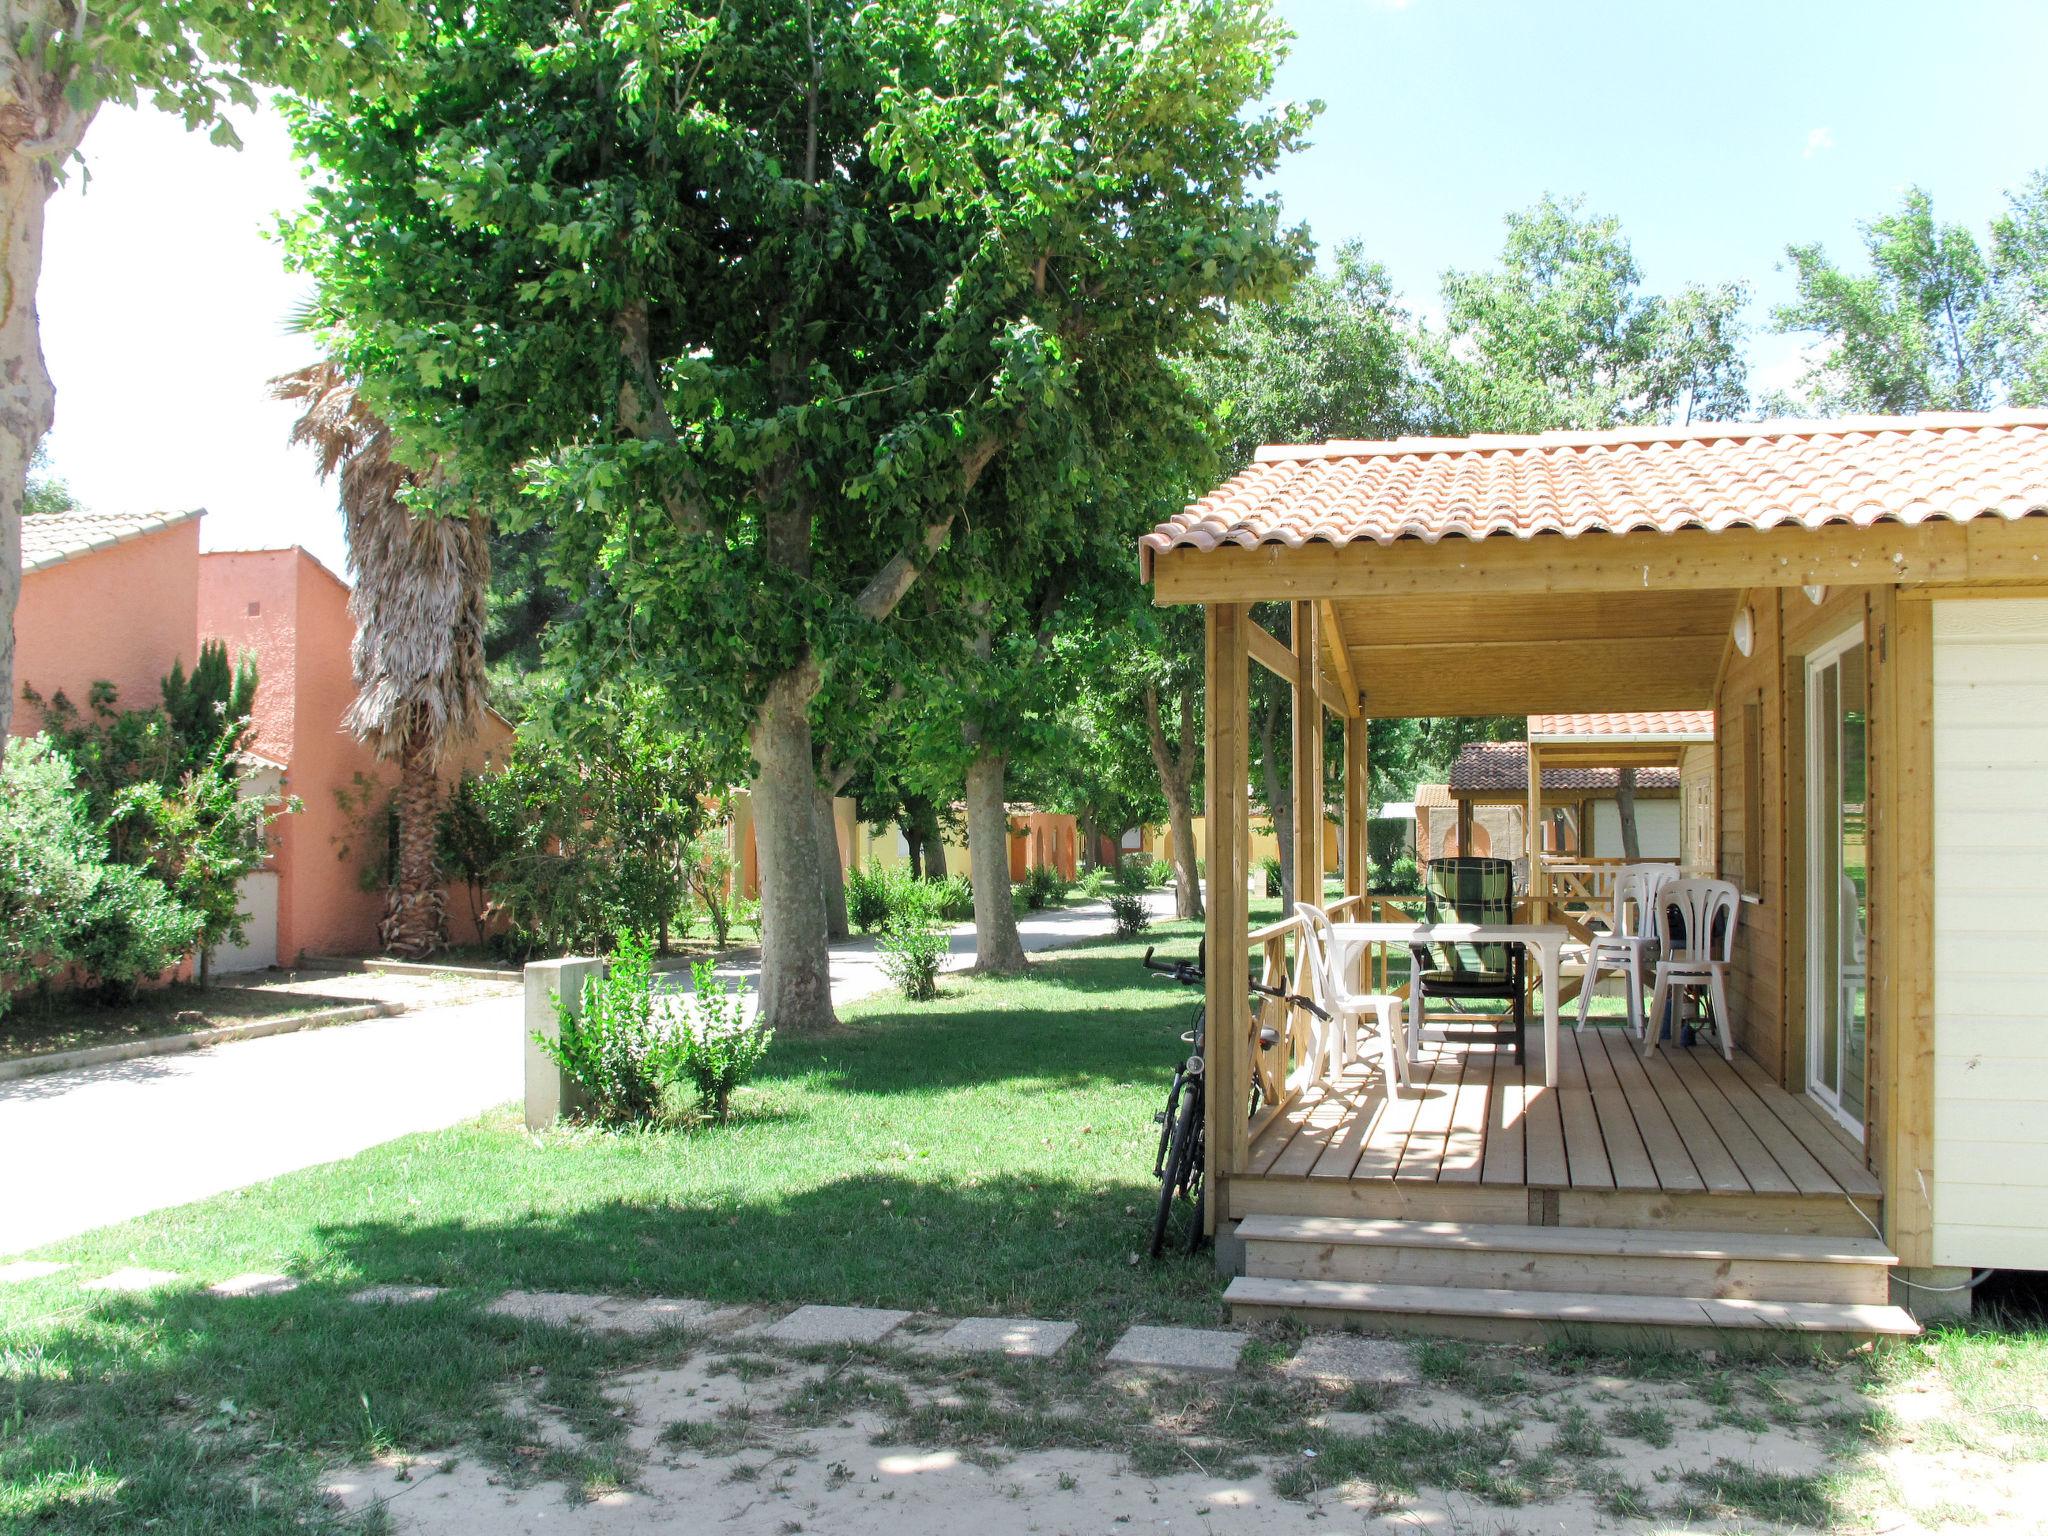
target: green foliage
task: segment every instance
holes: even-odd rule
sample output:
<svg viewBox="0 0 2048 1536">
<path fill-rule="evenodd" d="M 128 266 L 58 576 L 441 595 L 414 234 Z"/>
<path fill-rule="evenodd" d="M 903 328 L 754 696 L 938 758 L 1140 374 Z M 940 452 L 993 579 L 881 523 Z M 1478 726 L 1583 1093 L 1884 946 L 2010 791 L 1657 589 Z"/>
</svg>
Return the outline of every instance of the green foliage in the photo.
<svg viewBox="0 0 2048 1536">
<path fill-rule="evenodd" d="M 1099 866 L 1083 872 L 1075 884 L 1075 891 L 1083 900 L 1099 900 L 1114 884 L 1114 872 L 1108 866 Z"/>
<path fill-rule="evenodd" d="M 722 798 L 717 802 L 720 824 L 701 832 L 691 843 L 686 853 L 688 887 L 691 895 L 710 920 L 716 945 L 721 949 L 728 946 L 734 927 L 756 921 L 758 908 L 738 891 L 739 867 L 729 845 L 724 825 L 730 816 L 730 802 Z"/>
<path fill-rule="evenodd" d="M 932 889 L 935 914 L 941 921 L 949 924 L 971 921 L 973 917 L 973 891 L 970 878 L 964 875 L 949 875 L 935 880 L 926 880 Z"/>
<path fill-rule="evenodd" d="M 1421 890 L 1420 871 L 1416 860 L 1403 854 L 1389 863 L 1376 860 L 1371 866 L 1370 890 L 1376 894 L 1405 895 L 1419 894 Z"/>
<path fill-rule="evenodd" d="M 1028 910 L 1037 911 L 1056 905 L 1066 898 L 1070 884 L 1056 866 L 1041 864 L 1027 866 L 1025 878 L 1020 884 Z"/>
<path fill-rule="evenodd" d="M 712 961 L 697 961 L 692 968 L 694 995 L 690 1016 L 685 1025 L 687 1036 L 686 1071 L 712 1119 L 721 1124 L 731 1119 L 731 1097 L 736 1089 L 750 1079 L 773 1041 L 773 1030 L 764 1027 L 759 1017 L 748 1021 L 742 989 L 717 978 Z"/>
<path fill-rule="evenodd" d="M 1281 897 L 1284 893 L 1283 866 L 1278 856 L 1268 855 L 1261 860 L 1261 868 L 1264 874 L 1264 894 L 1269 897 Z"/>
<path fill-rule="evenodd" d="M 1162 858 L 1153 858 L 1146 863 L 1146 879 L 1148 884 L 1155 887 L 1170 887 L 1175 881 L 1175 869 L 1172 861 Z"/>
<path fill-rule="evenodd" d="M 72 765 L 42 736 L 11 742 L 4 763 L 0 763 L 0 1015 L 4 1015 L 12 995 L 56 976 L 72 958 L 79 919 L 100 885 L 106 852 L 104 838 L 92 821 L 84 797 L 75 791 Z"/>
<path fill-rule="evenodd" d="M 72 959 L 94 983 L 93 994 L 102 1002 L 117 1003 L 131 998 L 140 983 L 174 968 L 201 940 L 206 916 L 180 903 L 163 884 L 131 866 L 111 862 L 102 867 L 98 883 L 86 904 L 70 949 Z"/>
<path fill-rule="evenodd" d="M 585 1094 L 592 1118 L 613 1127 L 653 1121 L 662 1113 L 667 1092 L 687 1078 L 691 1037 L 671 1008 L 653 990 L 652 951 L 646 936 L 630 931 L 623 933 L 605 974 L 586 979 L 579 1008 L 557 998 L 558 1039 L 536 1030 L 535 1042 Z"/>
<path fill-rule="evenodd" d="M 80 510 L 81 505 L 68 483 L 51 469 L 45 445 L 39 443 L 31 455 L 22 506 L 22 516 L 29 517 Z"/>
<path fill-rule="evenodd" d="M 1150 927 L 1151 916 L 1145 893 L 1117 887 L 1111 890 L 1107 898 L 1107 903 L 1115 923 L 1115 930 L 1119 937 L 1133 937 Z"/>
<path fill-rule="evenodd" d="M 1812 333 L 1819 339 L 1795 394 L 1773 403 L 1780 409 L 1822 413 L 1908 414 L 1933 410 L 1978 410 L 2002 403 L 2029 404 L 2048 400 L 2048 173 L 2038 173 L 2009 201 L 2009 210 L 1993 223 L 1988 247 L 1963 226 L 1938 223 L 1927 191 L 1910 187 L 1897 210 L 1861 225 L 1867 273 L 1846 272 L 1816 243 L 1787 247 L 1799 297 L 1773 310 L 1773 326 L 1779 333 Z"/>
<path fill-rule="evenodd" d="M 1495 272 L 1448 272 L 1443 280 L 1443 330 L 1423 333 L 1416 346 L 1425 415 L 1432 430 L 1461 433 L 1596 429 L 1667 419 L 1724 420 L 1744 414 L 1748 401 L 1740 315 L 1749 295 L 1745 284 L 1690 285 L 1670 297 L 1644 293 L 1632 250 L 1614 217 L 1585 215 L 1582 200 L 1547 196 L 1529 210 L 1509 214 L 1501 267 Z"/>
<path fill-rule="evenodd" d="M 890 914 L 891 872 L 880 865 L 856 866 L 846 872 L 845 887 L 849 921 L 863 934 L 869 934 L 883 928 Z"/>
<path fill-rule="evenodd" d="M 1367 827 L 1368 858 L 1371 864 L 1378 866 L 1390 865 L 1403 855 L 1415 830 L 1414 820 L 1389 816 L 1368 818 Z"/>
<path fill-rule="evenodd" d="M 938 916 L 936 895 L 929 883 L 906 880 L 899 888 L 878 944 L 882 968 L 910 1001 L 928 1001 L 937 996 L 937 977 L 951 946 Z"/>
<path fill-rule="evenodd" d="M 952 875 L 938 879 L 919 880 L 905 868 L 874 865 L 848 870 L 846 881 L 849 921 L 864 934 L 888 930 L 893 920 L 901 916 L 925 914 L 935 923 L 948 924 L 971 920 L 973 913 L 973 889 L 968 876 Z"/>
</svg>

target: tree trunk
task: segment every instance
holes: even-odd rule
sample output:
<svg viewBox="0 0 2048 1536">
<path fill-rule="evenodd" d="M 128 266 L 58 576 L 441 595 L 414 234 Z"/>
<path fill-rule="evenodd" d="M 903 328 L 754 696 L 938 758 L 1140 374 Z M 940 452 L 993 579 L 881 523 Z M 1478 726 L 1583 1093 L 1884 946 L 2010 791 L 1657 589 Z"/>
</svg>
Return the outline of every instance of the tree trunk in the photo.
<svg viewBox="0 0 2048 1536">
<path fill-rule="evenodd" d="M 1146 685 L 1142 698 L 1149 743 L 1169 811 L 1169 825 L 1175 870 L 1176 916 L 1183 919 L 1202 918 L 1204 911 L 1193 831 L 1192 785 L 1194 760 L 1191 696 L 1184 692 L 1181 699 L 1179 753 L 1170 750 L 1163 730 L 1155 687 Z"/>
<path fill-rule="evenodd" d="M 823 886 L 828 942 L 848 940 L 850 933 L 843 866 L 834 812 L 834 796 L 829 788 L 821 784 L 816 791 L 817 832 L 820 857 L 823 867 Z"/>
<path fill-rule="evenodd" d="M 1289 901 L 1295 888 L 1292 877 L 1292 804 L 1291 773 L 1283 773 L 1275 742 L 1281 710 L 1281 699 L 1277 691 L 1270 699 L 1261 729 L 1261 758 L 1263 783 L 1269 814 L 1277 840 L 1283 905 Z"/>
<path fill-rule="evenodd" d="M 22 580 L 21 516 L 31 455 L 54 421 L 55 390 L 42 353 L 36 296 L 43 259 L 46 205 L 56 186 L 54 170 L 79 143 L 92 116 L 65 103 L 60 85 L 15 53 L 14 26 L 0 43 L 0 754 L 4 754 L 16 691 L 14 621 Z M 34 152 L 23 153 L 24 141 L 34 141 Z"/>
<path fill-rule="evenodd" d="M 907 861 L 913 878 L 922 879 L 924 875 L 923 858 L 923 832 L 913 823 L 907 820 L 900 824 L 906 848 Z"/>
<path fill-rule="evenodd" d="M 831 1000 L 826 916 L 809 706 L 817 687 L 816 665 L 808 659 L 771 682 L 749 734 L 756 772 L 750 786 L 760 879 L 762 956 L 761 1017 L 776 1030 L 794 1034 L 816 1033 L 837 1024 Z"/>
<path fill-rule="evenodd" d="M 402 959 L 421 960 L 446 947 L 445 895 L 437 854 L 440 785 L 423 740 L 409 740 L 400 758 L 397 798 L 397 869 L 380 935 L 386 950 Z"/>
<path fill-rule="evenodd" d="M 1007 974 L 1023 971 L 1027 963 L 1016 923 L 1009 878 L 1009 830 L 1005 797 L 1007 759 L 981 745 L 979 727 L 969 724 L 962 729 L 971 753 L 965 780 L 969 848 L 974 870 L 973 884 L 978 971 Z"/>
<path fill-rule="evenodd" d="M 948 866 L 943 831 L 934 812 L 923 828 L 924 867 L 925 879 L 942 880 L 948 877 Z"/>
<path fill-rule="evenodd" d="M 1640 862 L 1640 847 L 1635 804 L 1636 770 L 1632 767 L 1622 767 L 1618 774 L 1617 805 L 1624 860 L 1629 863 Z"/>
</svg>

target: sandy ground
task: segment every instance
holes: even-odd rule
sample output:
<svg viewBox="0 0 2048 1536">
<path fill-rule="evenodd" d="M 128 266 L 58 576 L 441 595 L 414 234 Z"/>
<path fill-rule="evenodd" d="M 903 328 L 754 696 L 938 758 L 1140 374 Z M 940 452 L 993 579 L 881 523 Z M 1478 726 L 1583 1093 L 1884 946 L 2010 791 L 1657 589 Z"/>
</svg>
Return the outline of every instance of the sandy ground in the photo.
<svg viewBox="0 0 2048 1536">
<path fill-rule="evenodd" d="M 626 1474 L 617 1486 L 570 1484 L 463 1453 L 340 1469 L 327 1482 L 331 1498 L 353 1511 L 383 1503 L 393 1531 L 419 1536 L 717 1530 L 743 1536 L 955 1536 L 966 1533 L 1047 1533 L 1325 1531 L 1533 1536 L 1537 1533 L 1758 1531 L 1794 1528 L 1705 1497 L 1686 1474 L 1722 1470 L 1830 1477 L 1845 1528 L 1889 1533 L 2048 1531 L 2048 1466 L 1917 1444 L 1912 1415 L 1940 1410 L 1911 1387 L 1884 1400 L 1901 1426 L 1886 1449 L 1858 1449 L 1845 1423 L 1872 1408 L 1855 1367 L 1756 1372 L 1731 1366 L 1732 1397 L 1710 1380 L 1656 1382 L 1544 1371 L 1539 1356 L 1500 1354 L 1521 1376 L 1512 1393 L 1416 1385 L 1383 1389 L 1372 1411 L 1342 1411 L 1337 1393 L 1306 1402 L 1301 1435 L 1372 1435 L 1391 1420 L 1473 1430 L 1505 1420 L 1515 1431 L 1507 1466 L 1522 1467 L 1535 1496 L 1513 1505 L 1436 1487 L 1319 1486 L 1292 1469 L 1303 1454 L 1273 1439 L 1225 1473 L 1232 1451 L 1200 1433 L 1186 1437 L 1179 1467 L 1149 1476 L 1116 1451 L 1060 1447 L 1023 1449 L 905 1434 L 889 1413 L 859 1407 L 814 1423 L 800 1411 L 802 1393 L 846 1366 L 786 1357 L 764 1374 L 761 1349 L 749 1345 L 750 1380 L 740 1379 L 729 1343 L 703 1346 L 683 1362 L 615 1377 L 605 1395 L 624 1432 L 608 1449 Z M 532 1399 L 508 1404 L 529 1443 L 517 1449 L 533 1465 L 585 1442 L 558 1416 Z M 1672 1440 L 1660 1448 L 1615 1428 L 1617 1409 L 1665 1415 Z M 915 1404 L 947 1400 L 948 1387 L 926 1378 L 896 1377 Z M 1596 1426 L 1593 1448 L 1557 1443 L 1573 1423 Z M 1617 1513 L 1615 1486 L 1635 1489 L 1639 1504 Z M 1219 1383 L 1188 1381 L 1184 1393 L 1220 1392 Z M 673 1424 L 705 1431 L 693 1442 Z"/>
</svg>

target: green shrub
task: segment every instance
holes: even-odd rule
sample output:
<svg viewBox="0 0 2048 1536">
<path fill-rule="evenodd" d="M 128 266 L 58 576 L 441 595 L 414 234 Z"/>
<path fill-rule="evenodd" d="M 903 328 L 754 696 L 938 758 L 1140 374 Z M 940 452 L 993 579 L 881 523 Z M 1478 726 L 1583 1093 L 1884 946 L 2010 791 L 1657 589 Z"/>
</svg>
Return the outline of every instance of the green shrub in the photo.
<svg viewBox="0 0 2048 1536">
<path fill-rule="evenodd" d="M 715 943 L 721 950 L 729 944 L 733 929 L 742 921 L 754 922 L 753 905 L 738 891 L 738 867 L 722 827 L 711 829 L 692 839 L 685 853 L 689 864 L 687 880 L 690 897 L 703 908 L 712 925 Z"/>
<path fill-rule="evenodd" d="M 1407 819 L 1390 817 L 1369 818 L 1367 825 L 1369 863 L 1377 867 L 1390 867 L 1402 858 L 1414 833 L 1415 821 Z"/>
<path fill-rule="evenodd" d="M 1130 855 L 1119 861 L 1113 872 L 1111 884 L 1114 890 L 1129 893 L 1142 893 L 1151 888 L 1150 861 L 1141 855 Z"/>
<path fill-rule="evenodd" d="M 1421 891 L 1420 873 L 1416 860 L 1402 856 L 1389 867 L 1375 866 L 1372 871 L 1371 888 L 1375 894 L 1416 895 Z"/>
<path fill-rule="evenodd" d="M 1118 888 L 1109 893 L 1108 903 L 1117 934 L 1122 937 L 1132 937 L 1146 930 L 1150 926 L 1151 916 L 1145 892 Z"/>
<path fill-rule="evenodd" d="M 1038 864 L 1028 867 L 1022 883 L 1027 907 L 1031 910 L 1042 910 L 1065 900 L 1071 884 L 1055 866 Z"/>
<path fill-rule="evenodd" d="M 1150 861 L 1147 870 L 1149 884 L 1155 887 L 1164 887 L 1175 883 L 1176 873 L 1173 862 L 1163 858 L 1155 858 Z"/>
<path fill-rule="evenodd" d="M 1098 866 L 1084 872 L 1075 884 L 1076 894 L 1087 900 L 1099 900 L 1114 883 L 1114 872 L 1106 866 Z"/>
<path fill-rule="evenodd" d="M 863 934 L 870 934 L 884 927 L 890 915 L 891 897 L 891 884 L 888 871 L 877 865 L 857 866 L 848 871 L 844 880 L 849 922 Z"/>
<path fill-rule="evenodd" d="M 906 881 L 890 914 L 878 945 L 883 970 L 911 1001 L 925 1001 L 937 996 L 937 977 L 949 948 L 948 939 L 940 924 L 933 889 L 924 882 Z"/>
<path fill-rule="evenodd" d="M 974 915 L 974 896 L 970 877 L 963 875 L 949 875 L 941 878 L 927 880 L 933 891 L 934 908 L 939 919 L 949 924 L 970 921 Z"/>
<path fill-rule="evenodd" d="M 773 1033 L 759 1018 L 747 1020 L 743 990 L 716 977 L 713 962 L 702 960 L 692 966 L 694 995 L 687 1025 L 686 1070 L 698 1092 L 700 1106 L 707 1107 L 711 1118 L 722 1124 L 731 1118 L 730 1103 L 733 1092 L 750 1078 L 772 1042 Z"/>
<path fill-rule="evenodd" d="M 1278 856 L 1268 855 L 1260 862 L 1265 878 L 1265 895 L 1269 897 L 1280 897 L 1283 893 L 1282 866 Z"/>
<path fill-rule="evenodd" d="M 689 1069 L 692 1037 L 670 1007 L 654 994 L 651 947 L 644 935 L 623 933 L 606 974 L 586 980 L 579 1011 L 557 998 L 558 1040 L 536 1031 L 538 1045 L 587 1096 L 592 1117 L 609 1127 L 653 1120 L 661 1113 L 667 1090 L 683 1081 Z"/>
<path fill-rule="evenodd" d="M 90 817 L 84 797 L 76 790 L 72 765 L 41 736 L 11 742 L 0 775 L 0 1016 L 5 1014 L 11 995 L 51 979 L 69 963 L 79 918 L 98 885 L 107 847 Z"/>
<path fill-rule="evenodd" d="M 97 884 L 83 911 L 81 923 L 71 943 L 72 958 L 94 983 L 93 991 L 100 1001 L 112 1003 L 132 999 L 140 982 L 159 976 L 179 964 L 200 940 L 205 920 L 201 913 L 180 903 L 161 882 L 126 864 L 107 864 L 100 870 Z"/>
</svg>

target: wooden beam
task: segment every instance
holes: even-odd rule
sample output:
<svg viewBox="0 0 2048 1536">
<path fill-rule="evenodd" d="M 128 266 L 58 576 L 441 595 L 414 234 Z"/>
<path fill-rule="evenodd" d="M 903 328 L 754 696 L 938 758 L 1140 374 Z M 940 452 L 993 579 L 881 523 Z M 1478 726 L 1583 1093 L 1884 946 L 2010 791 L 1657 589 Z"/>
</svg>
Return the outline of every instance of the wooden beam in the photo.
<svg viewBox="0 0 2048 1536">
<path fill-rule="evenodd" d="M 1247 632 L 1255 628 L 1244 605 L 1214 605 L 1205 614 L 1205 654 L 1206 1002 L 1205 1071 L 1208 1083 L 1206 1142 L 1212 1150 L 1204 1224 L 1213 1233 L 1217 1212 L 1226 1208 L 1228 1178 L 1246 1167 L 1248 1156 L 1245 1115 L 1250 1020 L 1244 981 L 1249 972 L 1248 913 L 1249 843 L 1249 688 Z"/>
<path fill-rule="evenodd" d="M 1361 713 L 1355 713 L 1344 720 L 1344 788 L 1346 852 L 1345 858 L 1349 887 L 1345 894 L 1368 894 L 1370 889 L 1369 840 L 1369 720 Z"/>
<path fill-rule="evenodd" d="M 1323 630 L 1330 652 L 1338 691 L 1345 702 L 1339 713 L 1349 719 L 1358 716 L 1360 690 L 1354 674 L 1343 633 L 1332 603 L 1326 600 L 1318 604 Z"/>
<path fill-rule="evenodd" d="M 1307 600 L 1427 594 L 1444 590 L 1445 583 L 1483 584 L 1490 595 L 1929 582 L 2048 581 L 2048 517 L 2016 519 L 1980 518 L 1963 525 L 1942 518 L 1916 525 L 1796 527 L 1534 537 L 1352 543 L 1161 550 L 1152 557 L 1154 601 L 1163 604 L 1216 601 Z"/>
<path fill-rule="evenodd" d="M 1887 1242 L 1905 1265 L 1923 1267 L 1933 1264 L 1931 1191 L 1934 1174 L 1934 712 L 1932 607 L 1919 601 L 1880 606 L 1881 752 L 1887 761 L 1874 850 L 1883 864 L 1875 971 L 1879 986 L 1875 1049 L 1880 1068 L 1879 1124 Z"/>
<path fill-rule="evenodd" d="M 1539 744 L 1529 743 L 1527 747 L 1527 788 L 1525 806 L 1525 836 L 1528 864 L 1528 888 L 1533 922 L 1546 921 L 1548 912 L 1548 889 L 1542 863 L 1542 825 L 1543 805 L 1541 769 L 1543 750 Z"/>
<path fill-rule="evenodd" d="M 1292 716 L 1293 740 L 1292 771 L 1295 891 L 1290 900 L 1322 906 L 1323 824 L 1323 755 L 1324 727 L 1319 687 L 1321 675 L 1321 619 L 1316 603 L 1296 602 L 1292 609 L 1292 630 L 1297 671 Z"/>
<path fill-rule="evenodd" d="M 1289 647 L 1256 622 L 1246 618 L 1244 638 L 1249 657 L 1271 673 L 1292 685 L 1296 679 L 1296 665 L 1294 656 Z"/>
</svg>

